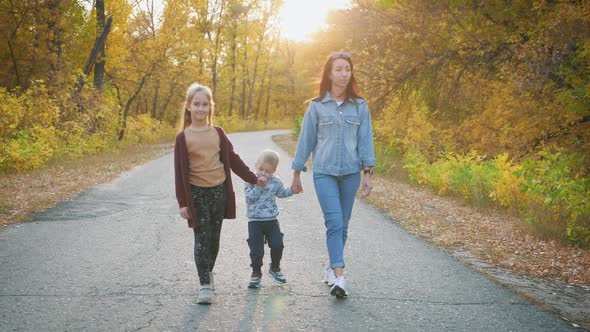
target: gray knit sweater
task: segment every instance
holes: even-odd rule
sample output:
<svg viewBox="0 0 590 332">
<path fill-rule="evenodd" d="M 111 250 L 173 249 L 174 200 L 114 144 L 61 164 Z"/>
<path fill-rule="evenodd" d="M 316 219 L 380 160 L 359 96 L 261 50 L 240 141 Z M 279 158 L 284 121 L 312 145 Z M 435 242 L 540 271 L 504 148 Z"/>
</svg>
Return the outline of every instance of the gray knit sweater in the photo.
<svg viewBox="0 0 590 332">
<path fill-rule="evenodd" d="M 274 175 L 269 178 L 265 187 L 262 187 L 248 183 L 245 183 L 245 193 L 247 208 L 247 215 L 250 221 L 274 220 L 278 217 L 279 211 L 276 202 L 276 197 L 281 198 L 291 197 L 293 194 L 290 187 L 285 187 L 280 179 Z"/>
</svg>

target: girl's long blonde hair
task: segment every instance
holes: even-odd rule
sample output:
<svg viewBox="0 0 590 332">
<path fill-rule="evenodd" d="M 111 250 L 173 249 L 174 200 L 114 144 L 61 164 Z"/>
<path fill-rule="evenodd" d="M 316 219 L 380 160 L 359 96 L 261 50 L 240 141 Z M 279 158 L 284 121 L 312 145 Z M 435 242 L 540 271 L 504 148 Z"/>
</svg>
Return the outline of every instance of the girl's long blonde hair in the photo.
<svg viewBox="0 0 590 332">
<path fill-rule="evenodd" d="M 202 85 L 198 83 L 192 83 L 188 88 L 186 93 L 186 97 L 184 105 L 183 118 L 183 123 L 182 130 L 186 129 L 192 122 L 190 112 L 188 108 L 195 94 L 199 92 L 205 92 L 209 102 L 210 106 L 210 110 L 207 119 L 208 124 L 212 126 L 212 116 L 214 109 L 215 104 L 213 98 L 212 92 L 210 88 L 206 86 Z"/>
</svg>

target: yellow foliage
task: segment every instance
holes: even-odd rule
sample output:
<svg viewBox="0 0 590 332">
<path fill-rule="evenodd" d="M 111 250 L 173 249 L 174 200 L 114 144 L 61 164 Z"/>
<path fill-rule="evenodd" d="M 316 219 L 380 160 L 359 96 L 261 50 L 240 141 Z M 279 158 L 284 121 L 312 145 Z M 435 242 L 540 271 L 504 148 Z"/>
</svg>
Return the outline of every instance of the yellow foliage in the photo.
<svg viewBox="0 0 590 332">
<path fill-rule="evenodd" d="M 415 105 L 414 113 L 411 113 L 406 126 L 407 130 L 405 136 L 407 145 L 417 148 L 422 151 L 426 151 L 431 150 L 432 144 L 432 132 L 435 130 L 428 117 L 426 106 L 422 103 Z"/>
<path fill-rule="evenodd" d="M 490 197 L 501 206 L 512 209 L 517 212 L 519 210 L 520 206 L 524 204 L 525 196 L 523 192 L 520 189 L 524 178 L 516 173 L 522 170 L 522 166 L 513 163 L 506 152 L 495 157 L 493 162 L 495 167 L 499 174 L 498 178 L 495 182 Z"/>
<path fill-rule="evenodd" d="M 2 161 L 9 165 L 0 165 L 4 168 L 9 168 L 21 171 L 41 167 L 52 157 L 57 140 L 54 126 L 44 127 L 35 124 L 33 127 L 19 132 L 17 139 L 11 140 L 7 145 Z"/>
<path fill-rule="evenodd" d="M 156 119 L 151 118 L 149 114 L 140 114 L 142 115 L 128 117 L 126 133 L 124 137 L 124 144 L 147 143 L 153 143 L 166 138 L 173 138 L 177 131 L 177 129 L 167 124 L 161 122 Z"/>
<path fill-rule="evenodd" d="M 18 131 L 19 124 L 24 114 L 23 108 L 18 98 L 13 94 L 9 92 L 4 88 L 0 87 L 0 130 L 2 137 L 14 137 Z"/>
</svg>

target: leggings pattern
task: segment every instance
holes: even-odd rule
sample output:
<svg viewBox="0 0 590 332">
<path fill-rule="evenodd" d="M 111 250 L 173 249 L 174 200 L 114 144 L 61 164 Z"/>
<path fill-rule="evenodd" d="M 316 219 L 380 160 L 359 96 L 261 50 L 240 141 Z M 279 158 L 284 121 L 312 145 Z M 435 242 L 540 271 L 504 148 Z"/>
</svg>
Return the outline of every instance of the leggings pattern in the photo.
<svg viewBox="0 0 590 332">
<path fill-rule="evenodd" d="M 226 202 L 226 194 L 224 184 L 213 187 L 204 187 L 192 186 L 192 198 L 197 212 L 199 227 L 193 229 L 194 233 L 194 257 L 200 284 L 205 285 L 210 284 L 210 279 L 209 272 L 213 270 L 217 256 L 219 251 L 221 231 Z"/>
</svg>

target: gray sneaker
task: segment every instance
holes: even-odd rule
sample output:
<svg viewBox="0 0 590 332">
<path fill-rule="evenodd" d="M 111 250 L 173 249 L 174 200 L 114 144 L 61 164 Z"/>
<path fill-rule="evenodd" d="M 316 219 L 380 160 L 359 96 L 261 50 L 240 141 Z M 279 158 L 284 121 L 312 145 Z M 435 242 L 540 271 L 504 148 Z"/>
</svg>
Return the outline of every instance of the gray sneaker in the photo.
<svg viewBox="0 0 590 332">
<path fill-rule="evenodd" d="M 328 266 L 324 268 L 324 277 L 323 282 L 327 284 L 331 288 L 334 284 L 336 280 L 336 275 L 335 277 L 334 270 L 330 267 Z"/>
<path fill-rule="evenodd" d="M 197 301 L 198 304 L 211 304 L 212 302 L 212 291 L 210 285 L 202 285 L 200 289 L 199 290 Z"/>
<path fill-rule="evenodd" d="M 330 294 L 337 297 L 338 298 L 342 298 L 346 296 L 347 296 L 347 284 L 345 279 L 344 276 L 341 276 L 337 278 L 336 279 L 334 284 L 331 288 Z"/>
</svg>

